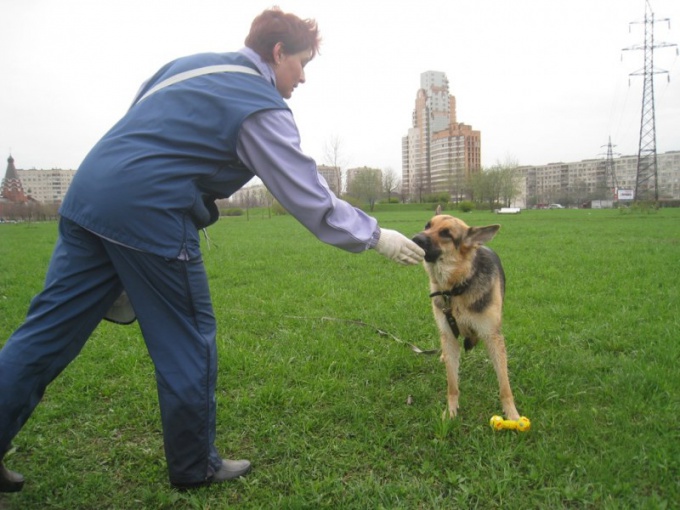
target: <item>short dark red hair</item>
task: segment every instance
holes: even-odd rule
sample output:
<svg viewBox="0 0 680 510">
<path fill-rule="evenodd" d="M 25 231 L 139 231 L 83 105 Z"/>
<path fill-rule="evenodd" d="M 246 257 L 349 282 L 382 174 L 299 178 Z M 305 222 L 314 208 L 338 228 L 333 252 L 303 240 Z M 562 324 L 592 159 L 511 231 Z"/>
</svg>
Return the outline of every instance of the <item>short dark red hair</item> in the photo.
<svg viewBox="0 0 680 510">
<path fill-rule="evenodd" d="M 281 42 L 285 53 L 292 54 L 309 49 L 312 53 L 312 59 L 318 53 L 321 40 L 316 20 L 310 19 L 302 19 L 292 14 L 283 12 L 277 7 L 273 7 L 264 11 L 253 20 L 250 31 L 245 40 L 245 45 L 255 51 L 267 62 L 273 62 L 272 50 L 277 43 Z"/>
</svg>

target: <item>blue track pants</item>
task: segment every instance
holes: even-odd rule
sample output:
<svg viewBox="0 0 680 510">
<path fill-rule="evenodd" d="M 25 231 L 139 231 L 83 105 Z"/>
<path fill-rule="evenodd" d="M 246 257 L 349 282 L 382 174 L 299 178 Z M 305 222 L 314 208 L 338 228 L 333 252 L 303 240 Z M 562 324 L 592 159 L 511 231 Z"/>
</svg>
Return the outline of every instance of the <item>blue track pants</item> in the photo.
<svg viewBox="0 0 680 510">
<path fill-rule="evenodd" d="M 103 239 L 62 217 L 59 227 L 59 237 L 49 266 L 43 291 L 32 300 L 24 323 L 13 333 L 0 352 L 0 459 L 9 448 L 12 441 L 41 399 L 47 386 L 78 354 L 87 340 L 124 287 L 135 310 L 144 339 L 155 367 L 167 463 L 171 482 L 189 484 L 202 482 L 221 466 L 221 459 L 214 446 L 216 413 L 215 390 L 217 373 L 216 326 L 204 265 L 201 259 L 186 261 L 169 259 L 131 249 Z"/>
</svg>

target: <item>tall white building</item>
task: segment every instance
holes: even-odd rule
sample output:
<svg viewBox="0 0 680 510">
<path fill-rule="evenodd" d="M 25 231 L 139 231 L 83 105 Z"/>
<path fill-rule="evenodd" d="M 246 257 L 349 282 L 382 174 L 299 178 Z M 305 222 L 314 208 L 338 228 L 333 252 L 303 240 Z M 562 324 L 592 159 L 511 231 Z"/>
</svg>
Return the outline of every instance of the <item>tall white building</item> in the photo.
<svg viewBox="0 0 680 510">
<path fill-rule="evenodd" d="M 423 194 L 438 193 L 448 193 L 454 201 L 462 198 L 466 179 L 470 174 L 481 170 L 481 134 L 470 126 L 456 121 L 456 99 L 449 92 L 449 83 L 445 73 L 437 71 L 428 71 L 421 74 L 420 87 L 417 93 L 412 119 L 412 125 L 406 136 L 402 138 L 402 193 L 410 196 L 411 200 L 419 201 Z"/>
</svg>

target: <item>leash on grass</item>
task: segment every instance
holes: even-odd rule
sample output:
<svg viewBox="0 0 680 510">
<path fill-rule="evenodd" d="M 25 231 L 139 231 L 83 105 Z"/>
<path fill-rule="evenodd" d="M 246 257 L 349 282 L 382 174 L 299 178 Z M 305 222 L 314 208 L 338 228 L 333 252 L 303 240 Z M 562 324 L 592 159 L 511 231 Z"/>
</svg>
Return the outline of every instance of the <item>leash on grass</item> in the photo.
<svg viewBox="0 0 680 510">
<path fill-rule="evenodd" d="M 304 320 L 317 320 L 324 321 L 341 322 L 349 324 L 353 324 L 370 328 L 377 332 L 380 336 L 389 337 L 396 342 L 408 346 L 414 353 L 425 355 L 430 355 L 439 354 L 440 349 L 423 350 L 416 345 L 402 340 L 394 335 L 375 326 L 360 320 L 346 319 L 322 316 L 323 317 L 315 317 L 297 316 L 285 315 L 284 317 L 289 319 Z"/>
<path fill-rule="evenodd" d="M 414 353 L 424 355 L 434 355 L 440 353 L 440 349 L 434 349 L 426 350 L 422 349 L 416 345 L 401 339 L 389 332 L 360 320 L 347 319 L 323 316 L 319 317 L 285 315 L 282 317 L 288 319 L 314 321 L 315 320 L 333 322 L 341 322 L 371 328 L 381 336 L 390 338 L 396 342 L 410 348 Z M 249 314 L 258 313 L 250 311 Z"/>
</svg>

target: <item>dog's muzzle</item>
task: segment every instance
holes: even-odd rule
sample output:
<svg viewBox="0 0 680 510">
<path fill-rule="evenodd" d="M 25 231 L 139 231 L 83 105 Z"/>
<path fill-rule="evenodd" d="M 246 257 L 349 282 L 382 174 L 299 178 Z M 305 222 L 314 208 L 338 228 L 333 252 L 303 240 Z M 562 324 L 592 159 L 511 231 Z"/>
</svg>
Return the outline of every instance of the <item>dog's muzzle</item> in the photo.
<svg viewBox="0 0 680 510">
<path fill-rule="evenodd" d="M 442 252 L 437 246 L 433 245 L 431 238 L 423 233 L 420 233 L 412 238 L 412 241 L 422 248 L 425 252 L 425 261 L 431 263 L 436 262 L 439 257 L 441 256 Z"/>
</svg>

